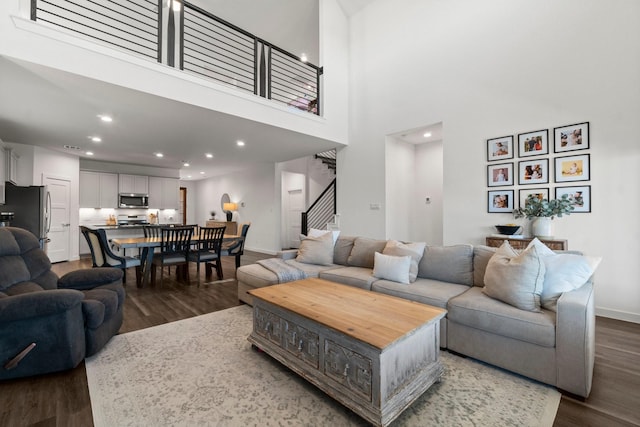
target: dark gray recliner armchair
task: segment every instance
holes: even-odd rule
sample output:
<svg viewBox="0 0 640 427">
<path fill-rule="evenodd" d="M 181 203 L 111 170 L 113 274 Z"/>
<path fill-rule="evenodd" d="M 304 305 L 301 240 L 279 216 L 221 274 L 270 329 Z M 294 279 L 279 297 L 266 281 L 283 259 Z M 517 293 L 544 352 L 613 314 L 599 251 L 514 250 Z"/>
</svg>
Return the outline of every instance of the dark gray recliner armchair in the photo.
<svg viewBox="0 0 640 427">
<path fill-rule="evenodd" d="M 125 293 L 122 283 L 122 271 L 116 268 L 98 268 L 73 271 L 60 278 L 52 271 L 50 261 L 33 234 L 21 228 L 5 227 L 0 229 L 0 380 L 29 376 L 74 368 L 87 356 L 96 354 L 122 326 Z"/>
</svg>

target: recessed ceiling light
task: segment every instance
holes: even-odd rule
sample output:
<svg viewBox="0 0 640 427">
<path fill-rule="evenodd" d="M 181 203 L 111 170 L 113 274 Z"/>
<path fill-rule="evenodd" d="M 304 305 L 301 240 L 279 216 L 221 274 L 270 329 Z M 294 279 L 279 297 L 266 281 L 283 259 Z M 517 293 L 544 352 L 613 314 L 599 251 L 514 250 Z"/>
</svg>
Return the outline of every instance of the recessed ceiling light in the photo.
<svg viewBox="0 0 640 427">
<path fill-rule="evenodd" d="M 98 116 L 101 120 L 101 121 L 110 123 L 111 122 L 113 121 L 112 117 L 111 117 L 107 115 L 98 115 Z"/>
<path fill-rule="evenodd" d="M 159 153 L 155 153 L 155 156 L 159 158 L 162 158 L 163 157 L 163 153 L 157 152 Z"/>
<path fill-rule="evenodd" d="M 204 155 L 208 158 L 212 158 L 214 157 L 213 154 L 209 153 L 207 153 Z"/>
<path fill-rule="evenodd" d="M 237 141 L 237 146 L 241 146 L 239 147 L 245 146 L 245 142 L 244 142 L 240 140 Z"/>
<path fill-rule="evenodd" d="M 192 178 L 192 176 L 191 175 L 187 175 L 187 178 Z"/>
<path fill-rule="evenodd" d="M 422 135 L 426 138 L 428 138 L 432 136 L 432 133 L 431 132 L 427 132 Z"/>
<path fill-rule="evenodd" d="M 308 59 L 306 54 L 304 53 L 302 53 L 300 57 L 300 60 L 303 62 L 307 62 Z"/>
<path fill-rule="evenodd" d="M 203 175 L 206 173 L 204 171 L 200 171 L 200 174 Z"/>
<path fill-rule="evenodd" d="M 90 137 L 89 137 L 93 142 L 98 143 L 102 141 L 102 139 L 98 136 L 92 136 Z"/>
<path fill-rule="evenodd" d="M 187 162 L 184 162 L 183 165 L 184 167 L 188 167 L 191 165 Z"/>
<path fill-rule="evenodd" d="M 88 152 L 87 150 L 86 155 L 91 156 L 95 155 L 94 154 L 93 152 L 89 151 Z"/>
</svg>

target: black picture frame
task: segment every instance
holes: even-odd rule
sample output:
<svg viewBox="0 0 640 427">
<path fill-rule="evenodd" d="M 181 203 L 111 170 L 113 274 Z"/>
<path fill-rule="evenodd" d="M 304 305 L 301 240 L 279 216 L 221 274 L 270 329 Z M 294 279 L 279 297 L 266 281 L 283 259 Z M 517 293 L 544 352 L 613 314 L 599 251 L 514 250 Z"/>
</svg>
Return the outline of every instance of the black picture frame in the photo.
<svg viewBox="0 0 640 427">
<path fill-rule="evenodd" d="M 549 133 L 547 129 L 518 134 L 518 153 L 519 157 L 529 157 L 548 154 L 549 153 L 548 134 Z"/>
<path fill-rule="evenodd" d="M 549 183 L 549 158 L 541 158 L 539 159 L 535 159 L 518 162 L 518 185 L 528 185 L 545 184 Z"/>
<path fill-rule="evenodd" d="M 519 189 L 519 206 L 524 209 L 525 203 L 529 195 L 536 194 L 540 198 L 549 200 L 549 188 L 526 188 L 524 189 Z"/>
<path fill-rule="evenodd" d="M 487 207 L 488 213 L 512 213 L 514 208 L 514 190 L 492 190 L 488 191 Z M 502 200 L 499 198 L 505 198 Z"/>
<path fill-rule="evenodd" d="M 582 186 L 564 186 L 555 188 L 555 198 L 557 199 L 566 194 L 568 195 L 570 200 L 574 202 L 574 209 L 571 213 L 591 213 L 591 185 L 584 185 Z"/>
<path fill-rule="evenodd" d="M 585 150 L 590 148 L 589 122 L 583 122 L 554 128 L 554 153 L 560 153 L 572 151 Z"/>
<path fill-rule="evenodd" d="M 556 157 L 554 159 L 555 163 L 554 167 L 555 173 L 555 182 L 560 183 L 569 182 L 590 181 L 590 154 L 578 154 L 576 155 Z"/>
<path fill-rule="evenodd" d="M 509 163 L 491 164 L 487 165 L 487 187 L 495 187 L 512 186 L 514 183 L 514 171 L 513 173 L 514 162 Z"/>
<path fill-rule="evenodd" d="M 512 135 L 489 139 L 486 141 L 487 145 L 487 161 L 490 162 L 510 159 L 514 158 L 514 150 L 513 143 L 514 139 Z"/>
</svg>

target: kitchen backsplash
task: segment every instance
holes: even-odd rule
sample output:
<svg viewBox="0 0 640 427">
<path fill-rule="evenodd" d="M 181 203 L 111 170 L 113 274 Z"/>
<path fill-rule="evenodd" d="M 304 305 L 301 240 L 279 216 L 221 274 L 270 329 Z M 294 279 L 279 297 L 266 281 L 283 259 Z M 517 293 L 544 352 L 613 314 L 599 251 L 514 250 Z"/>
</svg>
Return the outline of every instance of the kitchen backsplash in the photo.
<svg viewBox="0 0 640 427">
<path fill-rule="evenodd" d="M 151 213 L 158 215 L 158 223 L 163 224 L 174 224 L 181 223 L 180 218 L 178 218 L 179 214 L 176 210 L 167 209 L 163 210 L 151 209 L 105 209 L 79 208 L 79 225 L 106 225 L 111 214 L 116 218 L 120 215 L 145 215 L 148 221 L 152 222 L 150 215 Z"/>
</svg>

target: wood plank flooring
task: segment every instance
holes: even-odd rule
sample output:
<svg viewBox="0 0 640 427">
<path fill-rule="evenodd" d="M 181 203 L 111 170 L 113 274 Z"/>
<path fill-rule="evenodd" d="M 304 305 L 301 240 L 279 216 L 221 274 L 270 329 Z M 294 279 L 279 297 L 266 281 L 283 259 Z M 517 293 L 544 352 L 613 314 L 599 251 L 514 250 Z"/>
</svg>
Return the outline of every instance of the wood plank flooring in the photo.
<svg viewBox="0 0 640 427">
<path fill-rule="evenodd" d="M 558 427 L 608 426 L 640 426 L 640 324 L 636 324 L 598 317 L 596 321 L 596 355 L 593 386 L 590 397 L 584 403 L 563 395 L 554 425 Z M 93 424 L 84 362 L 75 369 L 70 371 L 29 378 L 0 382 L 0 426 L 20 427 L 25 426 L 47 427 L 52 426 L 87 427 Z M 238 306 L 234 259 L 229 257 L 223 260 L 224 280 L 217 282 L 214 274 L 211 284 L 205 285 L 204 267 L 201 271 L 201 286 L 197 288 L 195 265 L 190 271 L 192 286 L 187 286 L 175 280 L 175 273 L 168 279 L 166 273 L 163 287 L 136 288 L 134 270 L 128 271 L 127 296 L 124 311 L 124 324 L 119 332 L 124 333 L 227 308 Z M 87 259 L 79 261 L 54 264 L 54 271 L 59 275 L 79 268 L 91 266 Z M 241 264 L 248 264 L 270 256 L 246 251 Z"/>
</svg>

